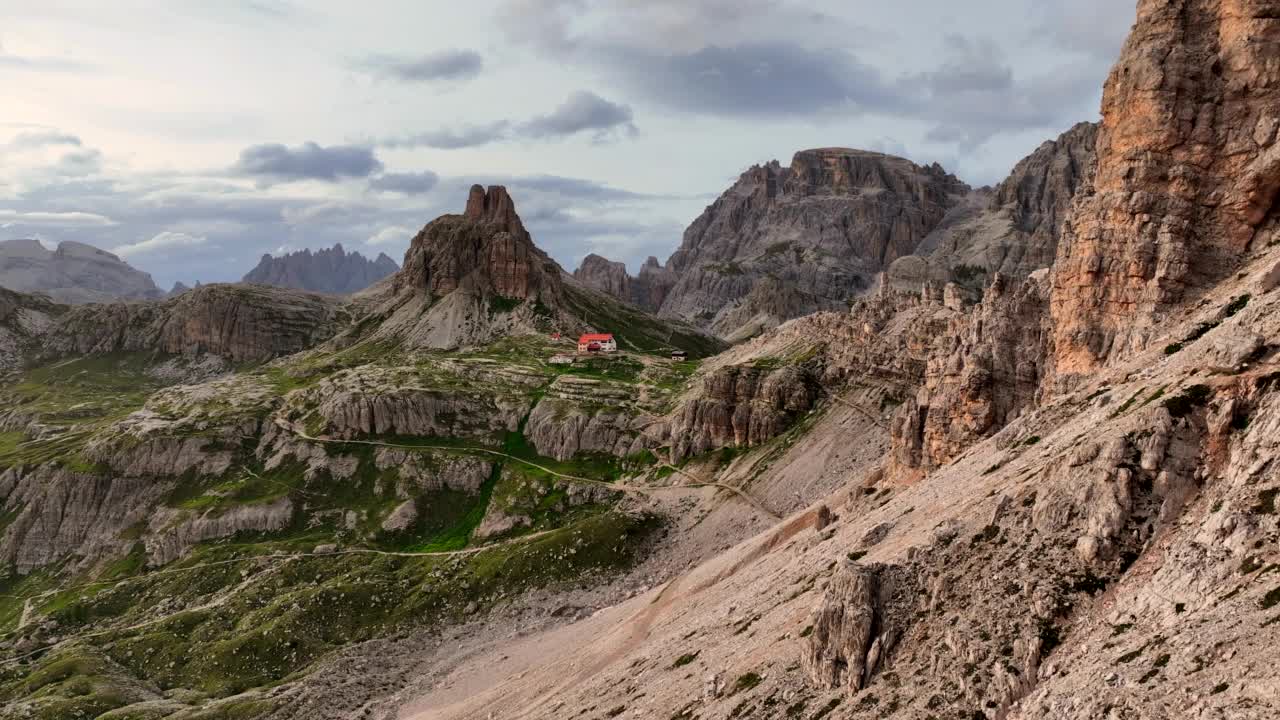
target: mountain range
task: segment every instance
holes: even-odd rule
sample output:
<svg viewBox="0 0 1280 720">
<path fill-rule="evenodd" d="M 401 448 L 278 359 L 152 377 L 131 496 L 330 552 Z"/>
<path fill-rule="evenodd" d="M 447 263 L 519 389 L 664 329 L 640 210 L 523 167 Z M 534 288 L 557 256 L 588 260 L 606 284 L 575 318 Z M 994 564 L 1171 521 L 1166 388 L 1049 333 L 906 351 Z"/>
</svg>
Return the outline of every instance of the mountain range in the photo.
<svg viewBox="0 0 1280 720">
<path fill-rule="evenodd" d="M 78 303 L 99 302 L 118 298 L 131 299 L 155 299 L 165 296 L 148 274 L 136 270 L 115 255 L 82 243 L 67 241 L 60 243 L 55 250 L 49 250 L 36 239 L 0 241 L 0 287 L 21 292 L 42 292 L 61 303 Z"/>
<path fill-rule="evenodd" d="M 1280 511 L 1280 14 L 1271 2 L 1147 0 L 1104 89 L 1101 123 L 1079 125 L 1033 152 L 998 187 L 973 190 L 943 170 L 878 153 L 828 147 L 752 168 L 694 222 L 668 263 L 646 262 L 637 276 L 597 255 L 570 274 L 537 246 L 505 187 L 472 187 L 461 211 L 429 221 L 412 240 L 400 269 L 362 291 L 344 295 L 250 284 L 208 284 L 162 300 L 65 305 L 36 294 L 0 290 L 0 718 L 204 718 L 465 720 L 495 718 L 1147 720 L 1280 717 Z M 619 352 L 575 352 L 583 332 L 613 332 Z"/>
<path fill-rule="evenodd" d="M 336 244 L 331 248 L 313 252 L 309 249 L 288 253 L 278 257 L 264 254 L 257 266 L 242 278 L 242 282 L 327 293 L 347 294 L 363 290 L 398 270 L 399 266 L 383 252 L 371 261 L 358 252 L 347 253 L 341 244 Z"/>
</svg>

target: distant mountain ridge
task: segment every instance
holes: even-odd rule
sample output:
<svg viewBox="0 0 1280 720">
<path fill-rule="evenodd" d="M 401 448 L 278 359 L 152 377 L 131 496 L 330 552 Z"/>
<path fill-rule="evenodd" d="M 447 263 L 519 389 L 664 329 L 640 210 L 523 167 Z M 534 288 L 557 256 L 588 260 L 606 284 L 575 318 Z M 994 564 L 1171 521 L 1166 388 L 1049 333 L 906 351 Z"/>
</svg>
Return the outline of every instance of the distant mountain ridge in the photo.
<svg viewBox="0 0 1280 720">
<path fill-rule="evenodd" d="M 1093 158 L 1097 124 L 1081 123 L 1025 158 L 998 187 L 973 189 L 935 163 L 926 167 L 891 155 L 845 148 L 799 150 L 788 167 L 775 161 L 751 167 L 686 229 L 682 243 L 665 265 L 650 257 L 637 276 L 629 276 L 624 265 L 594 254 L 586 256 L 574 275 L 580 282 L 668 318 L 680 318 L 732 341 L 748 338 L 785 321 L 822 310 L 838 310 L 882 282 L 899 289 L 920 289 L 926 282 L 940 287 L 952 281 L 976 292 L 998 273 L 1016 281 L 1052 263 L 1063 217 Z"/>
<path fill-rule="evenodd" d="M 256 267 L 242 278 L 242 282 L 327 293 L 348 294 L 361 291 L 400 269 L 396 262 L 383 252 L 371 261 L 359 252 L 346 252 L 341 244 L 336 244 L 331 248 L 314 251 L 306 249 L 277 257 L 265 253 Z"/>
<path fill-rule="evenodd" d="M 134 268 L 114 254 L 83 243 L 64 240 L 55 250 L 49 250 L 36 239 L 19 239 L 0 242 L 0 286 L 14 291 L 42 293 L 61 303 L 78 304 L 123 299 L 135 300 L 163 298 L 165 293 L 156 286 L 150 275 Z"/>
</svg>

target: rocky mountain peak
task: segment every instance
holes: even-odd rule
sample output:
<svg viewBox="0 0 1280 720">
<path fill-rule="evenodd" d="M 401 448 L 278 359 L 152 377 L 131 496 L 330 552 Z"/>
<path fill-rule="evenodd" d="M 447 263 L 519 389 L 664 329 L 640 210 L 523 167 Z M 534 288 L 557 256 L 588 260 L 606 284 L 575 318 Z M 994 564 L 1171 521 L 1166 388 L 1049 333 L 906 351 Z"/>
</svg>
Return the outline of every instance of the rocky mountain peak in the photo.
<svg viewBox="0 0 1280 720">
<path fill-rule="evenodd" d="M 559 293 L 563 271 L 548 255 L 534 245 L 515 208 L 514 202 L 503 186 L 490 186 L 487 191 L 477 184 L 471 188 L 464 213 L 460 215 L 445 215 L 429 223 L 413 239 L 405 257 L 404 269 L 395 281 L 398 287 L 410 286 L 427 290 L 436 298 L 462 288 L 473 294 L 518 299 L 532 299 Z"/>
<path fill-rule="evenodd" d="M 523 225 L 515 209 L 515 203 L 504 186 L 498 185 L 489 186 L 487 190 L 477 183 L 471 187 L 463 217 L 479 222 L 496 224 L 515 236 L 530 240 L 529 234 Z"/>
</svg>

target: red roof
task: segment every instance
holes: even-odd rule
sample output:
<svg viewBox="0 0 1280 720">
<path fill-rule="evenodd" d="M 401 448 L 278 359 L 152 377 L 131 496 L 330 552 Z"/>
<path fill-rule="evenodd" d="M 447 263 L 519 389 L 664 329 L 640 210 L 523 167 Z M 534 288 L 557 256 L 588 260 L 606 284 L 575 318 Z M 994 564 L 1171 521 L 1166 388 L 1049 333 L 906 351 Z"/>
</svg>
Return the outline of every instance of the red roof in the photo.
<svg viewBox="0 0 1280 720">
<path fill-rule="evenodd" d="M 584 334 L 579 338 L 579 343 L 604 342 L 613 340 L 613 334 Z"/>
</svg>

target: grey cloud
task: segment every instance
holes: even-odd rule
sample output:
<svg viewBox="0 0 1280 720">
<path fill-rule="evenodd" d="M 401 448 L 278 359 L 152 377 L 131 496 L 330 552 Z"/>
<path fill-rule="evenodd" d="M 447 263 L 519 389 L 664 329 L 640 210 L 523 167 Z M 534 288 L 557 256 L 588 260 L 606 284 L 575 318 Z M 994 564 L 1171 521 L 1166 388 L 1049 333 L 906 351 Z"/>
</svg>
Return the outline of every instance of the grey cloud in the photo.
<svg viewBox="0 0 1280 720">
<path fill-rule="evenodd" d="M 504 139 L 508 133 L 510 123 L 506 121 L 500 121 L 484 125 L 474 125 L 455 130 L 440 130 L 423 132 L 399 138 L 386 139 L 380 143 L 385 147 L 394 148 L 428 147 L 438 149 L 459 149 L 484 145 Z"/>
<path fill-rule="evenodd" d="M 443 129 L 381 140 L 378 144 L 390 148 L 404 148 L 427 147 L 438 149 L 460 149 L 480 146 L 512 139 L 547 140 L 588 133 L 598 142 L 621 136 L 634 136 L 638 133 L 632 109 L 626 105 L 612 102 L 590 91 L 581 90 L 573 93 L 562 103 L 549 113 L 521 122 L 502 120 L 487 124 L 467 126 L 459 129 Z"/>
<path fill-rule="evenodd" d="M 1009 90 L 1014 85 L 1014 74 L 998 46 L 989 38 L 972 39 L 953 34 L 944 37 L 944 46 L 948 56 L 937 69 L 914 77 L 910 82 L 927 87 L 934 95 L 945 95 L 972 92 L 988 92 Z"/>
<path fill-rule="evenodd" d="M 474 78 L 482 71 L 484 62 L 481 55 L 473 50 L 455 50 L 442 51 L 416 57 L 389 55 L 375 55 L 364 58 L 354 63 L 356 68 L 376 77 L 403 82 L 429 82 L 447 80 L 462 80 Z"/>
<path fill-rule="evenodd" d="M 70 152 L 62 156 L 57 163 L 56 170 L 58 174 L 66 176 L 79 176 L 93 174 L 101 169 L 102 153 L 96 149 L 88 148 Z"/>
<path fill-rule="evenodd" d="M 843 50 L 809 49 L 798 44 L 774 43 L 726 47 L 710 46 L 688 53 L 662 55 L 634 50 L 604 50 L 611 70 L 629 87 L 655 101 L 678 110 L 718 115 L 755 116 L 810 116 L 819 111 L 848 106 L 853 109 L 895 107 L 899 102 L 895 90 L 884 82 L 879 72 Z"/>
<path fill-rule="evenodd" d="M 644 194 L 616 188 L 591 180 L 551 175 L 539 175 L 535 176 L 522 176 L 496 180 L 496 182 L 518 188 L 554 193 L 566 197 L 603 200 L 623 200 L 643 198 Z"/>
<path fill-rule="evenodd" d="M 78 136 L 54 130 L 25 131 L 15 136 L 5 147 L 15 150 L 24 150 L 59 145 L 82 146 L 82 141 Z"/>
<path fill-rule="evenodd" d="M 438 184 L 439 176 L 430 170 L 417 173 L 388 173 L 372 178 L 368 184 L 371 190 L 386 192 L 395 192 L 405 194 L 420 194 L 428 192 Z"/>
<path fill-rule="evenodd" d="M 520 134 L 534 139 L 564 137 L 583 132 L 592 132 L 597 139 L 604 139 L 617 132 L 635 135 L 638 131 L 634 123 L 633 112 L 629 106 L 613 103 L 589 91 L 576 91 L 568 99 L 549 114 L 536 117 L 518 127 Z"/>
<path fill-rule="evenodd" d="M 346 178 L 368 177 L 381 171 L 383 167 L 371 148 L 351 145 L 323 147 L 313 142 L 308 142 L 296 148 L 289 148 L 281 144 L 267 144 L 252 146 L 243 150 L 234 170 L 244 175 L 282 181 L 301 180 L 317 180 L 333 182 Z"/>
</svg>

